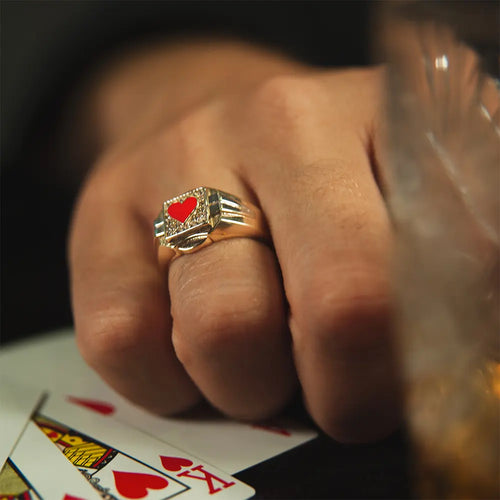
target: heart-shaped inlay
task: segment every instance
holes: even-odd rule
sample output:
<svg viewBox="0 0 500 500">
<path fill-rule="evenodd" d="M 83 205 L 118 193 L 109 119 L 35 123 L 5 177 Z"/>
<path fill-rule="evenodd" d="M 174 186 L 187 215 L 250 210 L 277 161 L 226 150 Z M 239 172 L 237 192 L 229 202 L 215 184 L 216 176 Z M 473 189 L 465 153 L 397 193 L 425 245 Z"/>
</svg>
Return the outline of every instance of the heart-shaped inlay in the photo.
<svg viewBox="0 0 500 500">
<path fill-rule="evenodd" d="M 160 456 L 161 462 L 164 468 L 169 471 L 176 472 L 180 471 L 184 467 L 189 467 L 193 465 L 193 463 L 191 460 L 179 457 L 174 457 Z"/>
<path fill-rule="evenodd" d="M 119 494 L 127 498 L 134 499 L 138 499 L 146 497 L 148 494 L 148 489 L 160 490 L 168 486 L 168 482 L 165 478 L 155 475 L 139 473 L 114 471 L 113 472 L 116 487 Z"/>
<path fill-rule="evenodd" d="M 173 218 L 183 223 L 195 209 L 197 205 L 197 199 L 194 197 L 187 197 L 182 203 L 180 202 L 172 203 L 168 208 L 168 214 Z"/>
<path fill-rule="evenodd" d="M 111 404 L 106 402 L 71 396 L 67 396 L 67 400 L 74 404 L 80 405 L 96 412 L 105 415 L 112 415 L 115 411 L 115 407 Z"/>
</svg>

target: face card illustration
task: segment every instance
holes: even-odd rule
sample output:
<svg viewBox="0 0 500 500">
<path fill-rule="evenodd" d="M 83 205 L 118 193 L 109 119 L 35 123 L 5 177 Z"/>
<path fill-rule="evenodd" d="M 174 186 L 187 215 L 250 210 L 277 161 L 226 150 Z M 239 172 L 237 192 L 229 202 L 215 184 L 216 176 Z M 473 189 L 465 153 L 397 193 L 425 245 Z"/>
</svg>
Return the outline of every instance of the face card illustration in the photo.
<svg viewBox="0 0 500 500">
<path fill-rule="evenodd" d="M 42 500 L 29 481 L 17 468 L 12 462 L 8 458 L 0 472 L 0 500 Z"/>
<path fill-rule="evenodd" d="M 246 499 L 255 495 L 252 488 L 211 465 L 171 445 L 125 425 L 113 418 L 67 402 L 64 398 L 53 396 L 46 402 L 34 419 L 46 435 L 77 468 L 86 476 L 91 484 L 105 496 L 129 499 L 133 498 L 164 499 L 175 497 L 185 500 L 209 498 L 226 499 Z"/>
<path fill-rule="evenodd" d="M 98 494 L 47 438 L 34 422 L 30 421 L 27 425 L 8 461 L 6 469 L 2 470 L 0 485 L 0 499 L 4 495 L 8 498 L 13 495 L 14 499 L 59 500 L 90 500 L 102 498 Z"/>
</svg>

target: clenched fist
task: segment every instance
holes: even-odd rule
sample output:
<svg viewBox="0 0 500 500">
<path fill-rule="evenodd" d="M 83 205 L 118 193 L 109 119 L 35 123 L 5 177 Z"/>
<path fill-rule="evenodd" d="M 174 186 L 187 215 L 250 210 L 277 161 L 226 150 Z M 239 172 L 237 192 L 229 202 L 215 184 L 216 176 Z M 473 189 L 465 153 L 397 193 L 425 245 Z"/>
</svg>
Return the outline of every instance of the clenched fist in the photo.
<svg viewBox="0 0 500 500">
<path fill-rule="evenodd" d="M 381 69 L 324 70 L 308 67 L 267 51 L 232 41 L 198 41 L 143 49 L 116 63 L 93 84 L 83 105 L 89 133 L 100 147 L 98 158 L 85 183 L 74 214 L 69 247 L 74 315 L 78 345 L 86 361 L 117 391 L 150 411 L 167 415 L 185 410 L 204 398 L 227 415 L 241 419 L 262 419 L 278 412 L 300 387 L 308 411 L 317 424 L 332 437 L 345 442 L 368 441 L 384 436 L 397 426 L 400 416 L 399 387 L 391 333 L 389 268 L 391 248 L 391 226 L 378 183 L 383 74 Z M 199 186 L 209 186 L 232 193 L 261 207 L 272 235 L 269 244 L 248 238 L 224 240 L 174 260 L 166 269 L 159 268 L 151 225 L 165 200 Z"/>
</svg>

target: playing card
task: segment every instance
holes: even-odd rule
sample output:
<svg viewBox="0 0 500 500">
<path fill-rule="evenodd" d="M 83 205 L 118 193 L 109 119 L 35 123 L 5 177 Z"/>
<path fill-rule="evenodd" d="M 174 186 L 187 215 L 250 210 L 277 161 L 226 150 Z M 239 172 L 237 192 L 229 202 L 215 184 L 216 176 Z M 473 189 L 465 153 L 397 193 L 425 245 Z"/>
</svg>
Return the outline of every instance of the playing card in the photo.
<svg viewBox="0 0 500 500">
<path fill-rule="evenodd" d="M 297 446 L 315 437 L 317 433 L 290 419 L 278 418 L 268 425 L 245 423 L 225 418 L 211 409 L 207 408 L 200 412 L 178 417 L 161 418 L 144 411 L 127 403 L 110 403 L 100 399 L 78 398 L 68 395 L 68 401 L 99 413 L 111 415 L 123 422 L 177 447 L 189 451 L 228 473 L 233 474 Z"/>
<path fill-rule="evenodd" d="M 100 493 L 126 499 L 140 498 L 155 499 L 165 499 L 177 496 L 183 500 L 194 499 L 211 498 L 215 495 L 221 499 L 245 499 L 253 496 L 255 492 L 252 488 L 202 460 L 162 441 L 157 440 L 146 434 L 123 424 L 116 420 L 70 403 L 60 397 L 54 396 L 47 400 L 35 418 L 36 423 L 61 451 L 71 463 L 73 463 Z"/>
<path fill-rule="evenodd" d="M 7 460 L 0 471 L 0 500 L 12 500 L 16 499 L 31 500 L 42 500 L 28 479 L 17 468 L 9 458 Z"/>
<path fill-rule="evenodd" d="M 97 492 L 92 488 L 84 478 L 62 455 L 48 440 L 34 422 L 30 421 L 18 442 L 5 467 L 0 474 L 0 498 L 12 496 L 16 499 L 65 500 L 89 500 L 101 498 Z"/>
<path fill-rule="evenodd" d="M 33 376 L 33 367 L 36 366 L 36 378 L 38 383 L 54 391 L 68 395 L 74 404 L 114 418 L 195 455 L 229 473 L 233 474 L 315 438 L 317 434 L 314 430 L 292 420 L 276 419 L 271 426 L 257 426 L 228 419 L 214 412 L 189 417 L 169 418 L 155 416 L 131 404 L 106 385 L 82 360 L 76 348 L 71 329 L 25 345 L 21 344 L 4 350 L 0 355 L 0 372 L 14 372 L 19 379 L 29 381 Z"/>
<path fill-rule="evenodd" d="M 164 473 L 109 446 L 49 418 L 38 415 L 34 419 L 38 426 L 74 466 L 78 468 L 83 475 L 102 496 L 116 496 L 121 495 L 126 498 L 145 497 L 149 499 L 165 498 L 165 491 L 168 487 L 168 496 L 176 495 L 186 489 L 181 483 L 177 483 Z"/>
<path fill-rule="evenodd" d="M 4 375 L 0 375 L 0 469 L 7 459 L 27 424 L 33 412 L 40 402 L 43 395 L 43 393 L 40 389 L 14 381 Z"/>
</svg>

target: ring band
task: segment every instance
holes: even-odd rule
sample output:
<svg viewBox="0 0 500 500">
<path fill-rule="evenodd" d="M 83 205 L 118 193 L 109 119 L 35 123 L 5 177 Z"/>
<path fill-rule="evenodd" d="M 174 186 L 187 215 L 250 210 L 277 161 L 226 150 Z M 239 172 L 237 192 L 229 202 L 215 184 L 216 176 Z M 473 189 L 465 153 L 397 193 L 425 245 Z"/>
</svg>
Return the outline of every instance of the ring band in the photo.
<svg viewBox="0 0 500 500">
<path fill-rule="evenodd" d="M 207 187 L 199 187 L 164 202 L 162 210 L 154 222 L 154 235 L 159 251 L 170 250 L 174 252 L 174 256 L 193 252 L 219 240 L 237 237 L 248 237 L 262 239 L 267 239 L 268 232 L 261 210 L 251 203 L 243 201 L 238 197 L 219 190 Z"/>
</svg>

